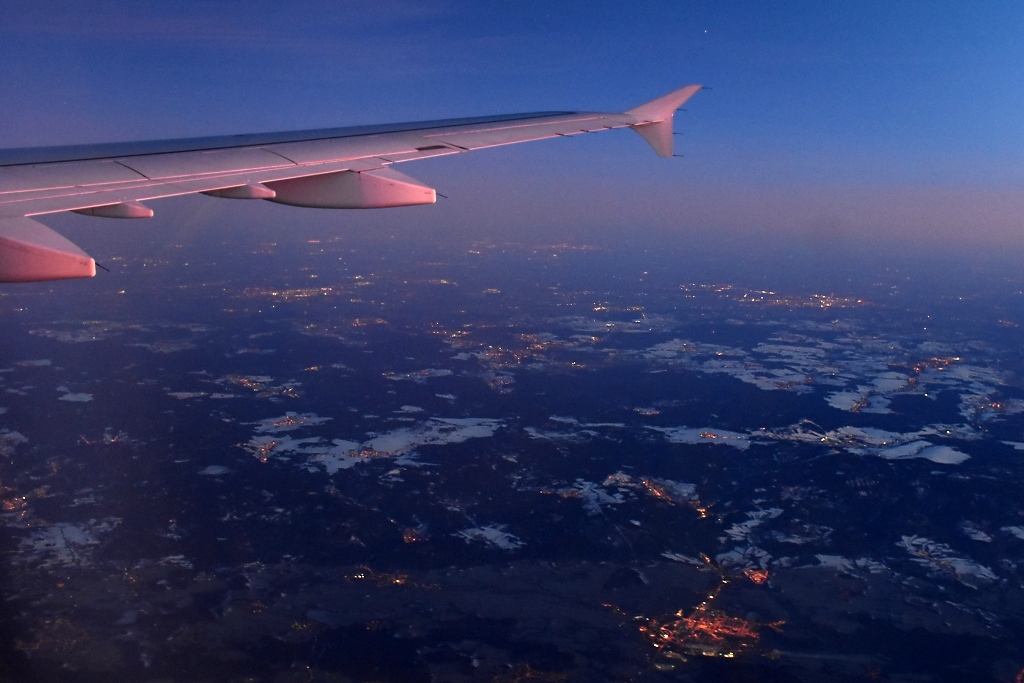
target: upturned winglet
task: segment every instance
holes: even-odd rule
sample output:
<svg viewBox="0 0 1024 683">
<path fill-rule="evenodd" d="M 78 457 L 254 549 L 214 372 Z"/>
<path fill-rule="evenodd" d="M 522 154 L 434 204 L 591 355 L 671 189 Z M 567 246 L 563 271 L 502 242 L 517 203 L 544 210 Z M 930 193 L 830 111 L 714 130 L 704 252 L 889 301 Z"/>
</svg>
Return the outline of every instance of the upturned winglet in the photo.
<svg viewBox="0 0 1024 683">
<path fill-rule="evenodd" d="M 692 84 L 624 112 L 637 120 L 629 126 L 638 133 L 649 143 L 660 157 L 673 157 L 673 117 L 675 112 L 703 86 Z"/>
</svg>

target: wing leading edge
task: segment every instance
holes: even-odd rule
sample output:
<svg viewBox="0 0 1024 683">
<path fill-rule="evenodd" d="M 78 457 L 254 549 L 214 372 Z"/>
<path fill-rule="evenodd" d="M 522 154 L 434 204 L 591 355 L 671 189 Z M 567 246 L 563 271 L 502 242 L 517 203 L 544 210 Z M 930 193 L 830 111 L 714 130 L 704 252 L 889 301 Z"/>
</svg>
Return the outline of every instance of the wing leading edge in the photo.
<svg viewBox="0 0 1024 683">
<path fill-rule="evenodd" d="M 143 201 L 195 193 L 230 199 L 263 199 L 288 205 L 322 208 L 381 208 L 435 203 L 436 191 L 392 168 L 392 164 L 522 142 L 628 127 L 641 134 L 660 156 L 672 156 L 672 122 L 675 111 L 702 87 L 690 85 L 623 113 L 552 112 L 457 119 L 366 127 L 57 148 L 0 150 L 0 282 L 22 282 L 94 277 L 95 261 L 73 243 L 30 217 L 67 211 L 107 218 L 145 218 L 154 213 Z"/>
</svg>

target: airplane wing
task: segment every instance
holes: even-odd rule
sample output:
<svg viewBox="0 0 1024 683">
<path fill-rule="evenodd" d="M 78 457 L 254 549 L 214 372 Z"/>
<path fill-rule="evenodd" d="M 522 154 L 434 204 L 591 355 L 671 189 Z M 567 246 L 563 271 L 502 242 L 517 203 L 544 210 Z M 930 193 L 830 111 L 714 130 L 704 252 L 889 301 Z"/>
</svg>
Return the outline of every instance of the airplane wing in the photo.
<svg viewBox="0 0 1024 683">
<path fill-rule="evenodd" d="M 196 193 L 230 199 L 262 199 L 289 205 L 320 208 L 381 208 L 435 203 L 435 190 L 393 169 L 394 164 L 508 144 L 627 127 L 641 134 L 660 156 L 672 156 L 672 115 L 702 86 L 690 85 L 623 113 L 545 112 L 373 126 L 203 138 L 62 147 L 0 150 L 0 282 L 24 282 L 94 277 L 96 262 L 72 242 L 30 217 L 68 211 L 91 216 L 126 219 L 151 217 L 154 213 L 144 202 L 165 197 Z"/>
</svg>

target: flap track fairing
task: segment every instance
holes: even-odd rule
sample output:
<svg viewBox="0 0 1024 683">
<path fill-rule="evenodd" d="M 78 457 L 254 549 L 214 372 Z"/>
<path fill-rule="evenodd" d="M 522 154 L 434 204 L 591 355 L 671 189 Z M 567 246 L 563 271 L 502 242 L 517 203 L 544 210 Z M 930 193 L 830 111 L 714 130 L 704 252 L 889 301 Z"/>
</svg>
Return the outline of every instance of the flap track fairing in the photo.
<svg viewBox="0 0 1024 683">
<path fill-rule="evenodd" d="M 436 203 L 436 190 L 387 167 L 378 170 L 359 172 L 347 171 L 317 175 L 266 183 L 277 195 L 268 201 L 295 206 L 318 208 L 353 209 L 388 208 Z"/>
</svg>

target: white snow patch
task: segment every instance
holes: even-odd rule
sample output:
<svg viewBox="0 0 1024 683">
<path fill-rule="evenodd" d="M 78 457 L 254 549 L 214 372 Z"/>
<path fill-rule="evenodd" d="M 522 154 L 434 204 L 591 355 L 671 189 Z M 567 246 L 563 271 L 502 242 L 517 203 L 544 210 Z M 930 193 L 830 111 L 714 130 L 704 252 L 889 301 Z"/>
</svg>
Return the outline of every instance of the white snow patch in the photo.
<svg viewBox="0 0 1024 683">
<path fill-rule="evenodd" d="M 955 465 L 960 464 L 969 459 L 968 455 L 947 446 L 934 445 L 926 441 L 916 441 L 882 450 L 877 454 L 884 459 L 897 460 L 916 458 L 923 458 L 939 464 Z"/>
<path fill-rule="evenodd" d="M 37 530 L 19 543 L 20 555 L 13 559 L 16 564 L 34 563 L 43 568 L 54 568 L 87 564 L 91 558 L 89 550 L 100 544 L 98 536 L 113 530 L 121 522 L 116 517 L 105 520 L 91 520 L 81 524 L 65 523 L 57 523 L 47 528 Z"/>
<path fill-rule="evenodd" d="M 409 456 L 420 446 L 457 444 L 471 439 L 490 437 L 503 424 L 500 420 L 485 418 L 433 418 L 424 424 L 414 427 L 407 427 L 376 435 L 361 443 L 349 440 L 335 439 L 328 441 L 322 437 L 296 438 L 286 435 L 257 434 L 242 447 L 260 460 L 296 455 L 304 458 L 308 465 L 324 468 L 329 475 L 373 458 Z M 279 426 L 272 419 L 253 424 L 266 425 L 256 431 L 276 430 L 285 431 L 298 427 L 293 423 L 305 420 L 304 424 L 319 424 L 329 419 L 308 415 L 295 415 L 291 418 L 285 416 L 289 424 Z"/>
<path fill-rule="evenodd" d="M 715 558 L 717 563 L 724 567 L 733 567 L 739 569 L 755 568 L 764 569 L 768 569 L 773 557 L 767 551 L 752 545 L 737 547 L 727 552 L 720 554 Z"/>
<path fill-rule="evenodd" d="M 312 413 L 304 413 L 286 412 L 284 416 L 267 418 L 256 422 L 245 423 L 256 426 L 256 432 L 263 434 L 278 434 L 298 429 L 307 426 L 316 426 L 332 420 L 332 418 L 318 416 Z"/>
<path fill-rule="evenodd" d="M 648 477 L 633 477 L 621 471 L 607 476 L 602 485 L 607 488 L 614 487 L 636 490 L 647 494 L 660 500 L 676 503 L 687 503 L 697 500 L 696 486 L 691 483 L 679 482 L 672 480 Z"/>
<path fill-rule="evenodd" d="M 168 395 L 179 400 L 186 400 L 203 397 L 207 395 L 206 392 L 168 392 Z"/>
<path fill-rule="evenodd" d="M 896 545 L 903 548 L 913 557 L 913 561 L 930 569 L 934 574 L 949 576 L 969 587 L 975 588 L 998 580 L 998 576 L 989 568 L 965 557 L 957 556 L 949 545 L 914 535 L 904 535 Z"/>
<path fill-rule="evenodd" d="M 883 563 L 867 558 L 861 558 L 853 559 L 835 555 L 818 554 L 814 557 L 820 562 L 819 566 L 836 570 L 845 573 L 855 575 L 860 573 L 856 570 L 860 570 L 875 574 L 888 572 L 889 568 Z"/>
<path fill-rule="evenodd" d="M 680 427 L 669 428 L 648 426 L 647 429 L 662 433 L 670 443 L 699 444 L 706 443 L 730 446 L 744 451 L 751 446 L 750 435 L 710 428 L 702 428 Z"/>
<path fill-rule="evenodd" d="M 377 436 L 365 442 L 364 447 L 383 454 L 399 454 L 424 445 L 438 445 L 460 443 L 470 439 L 491 437 L 502 424 L 501 420 L 482 418 L 433 418 L 426 424 L 416 428 L 403 428 Z"/>
<path fill-rule="evenodd" d="M 660 554 L 664 557 L 670 560 L 684 564 L 701 568 L 708 566 L 706 562 L 698 558 L 667 551 Z"/>
<path fill-rule="evenodd" d="M 333 439 L 330 446 L 321 446 L 305 449 L 305 453 L 310 453 L 309 463 L 323 467 L 327 474 L 332 475 L 342 469 L 347 469 L 365 461 L 367 459 L 359 455 L 359 446 L 357 442 Z"/>
<path fill-rule="evenodd" d="M 877 376 L 873 382 L 876 390 L 883 393 L 887 393 L 898 392 L 908 385 L 910 379 L 905 375 L 894 372 L 886 372 Z"/>
<path fill-rule="evenodd" d="M 834 408 L 846 411 L 851 411 L 864 399 L 861 393 L 850 391 L 843 391 L 828 395 L 826 402 Z"/>
<path fill-rule="evenodd" d="M 969 522 L 964 522 L 960 527 L 965 536 L 975 541 L 992 543 L 993 539 L 992 536 L 979 529 L 973 524 Z"/>
<path fill-rule="evenodd" d="M 832 528 L 824 526 L 804 523 L 797 525 L 787 533 L 776 531 L 772 533 L 772 537 L 778 542 L 799 545 L 811 543 L 827 544 L 834 530 Z"/>
<path fill-rule="evenodd" d="M 408 373 L 396 374 L 385 374 L 386 378 L 393 381 L 401 381 L 405 380 L 412 381 L 423 385 L 428 379 L 433 378 L 448 376 L 453 374 L 452 370 L 446 369 L 430 368 L 422 370 Z"/>
<path fill-rule="evenodd" d="M 584 508 L 591 517 L 602 513 L 602 505 L 611 505 L 624 503 L 625 499 L 621 493 L 610 494 L 596 483 L 581 479 L 577 479 L 573 485 L 556 491 L 560 495 L 567 498 L 580 498 Z"/>
<path fill-rule="evenodd" d="M 28 442 L 28 438 L 16 431 L 5 429 L 0 429 L 0 456 L 9 457 L 14 453 L 16 446 Z"/>
<path fill-rule="evenodd" d="M 820 432 L 802 423 L 786 429 L 759 433 L 764 438 L 768 438 L 810 443 L 819 443 L 833 449 L 859 455 L 875 455 L 886 459 L 897 460 L 916 458 L 923 458 L 939 464 L 959 464 L 967 460 L 969 456 L 951 447 L 939 445 L 919 438 L 925 436 L 950 437 L 971 440 L 978 438 L 976 433 L 968 427 L 953 425 L 930 425 L 916 432 L 898 433 L 875 428 L 848 426 L 825 432 Z"/>
<path fill-rule="evenodd" d="M 171 555 L 161 559 L 156 563 L 159 565 L 173 567 L 178 567 L 188 569 L 194 568 L 192 562 L 183 555 L 179 554 L 177 555 Z"/>
<path fill-rule="evenodd" d="M 735 541 L 746 541 L 753 530 L 764 523 L 764 521 L 776 518 L 782 514 L 783 510 L 779 508 L 770 508 L 766 510 L 758 510 L 747 512 L 749 520 L 739 523 L 734 523 L 729 529 L 725 530 L 726 536 Z"/>
<path fill-rule="evenodd" d="M 454 535 L 461 537 L 468 543 L 475 541 L 483 542 L 504 550 L 513 550 L 521 547 L 525 544 L 518 538 L 504 530 L 508 527 L 504 525 L 491 525 L 461 530 Z"/>
<path fill-rule="evenodd" d="M 67 393 L 57 399 L 57 400 L 72 402 L 89 402 L 93 400 L 93 395 L 88 393 Z"/>
<path fill-rule="evenodd" d="M 525 427 L 524 431 L 533 439 L 557 441 L 563 441 L 571 443 L 579 443 L 587 441 L 594 433 L 586 430 L 574 431 L 555 431 L 547 430 L 543 431 L 531 426 L 532 427 Z"/>
</svg>

